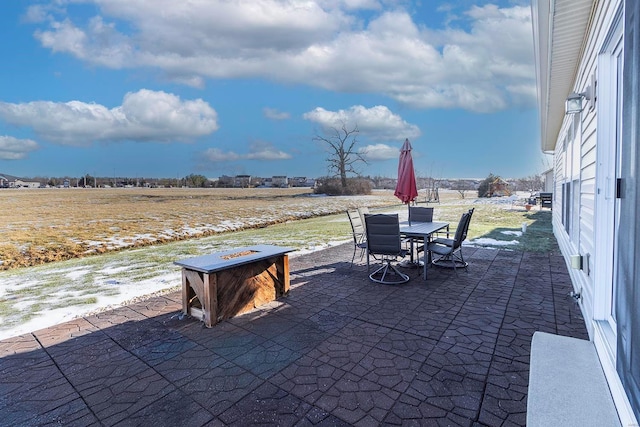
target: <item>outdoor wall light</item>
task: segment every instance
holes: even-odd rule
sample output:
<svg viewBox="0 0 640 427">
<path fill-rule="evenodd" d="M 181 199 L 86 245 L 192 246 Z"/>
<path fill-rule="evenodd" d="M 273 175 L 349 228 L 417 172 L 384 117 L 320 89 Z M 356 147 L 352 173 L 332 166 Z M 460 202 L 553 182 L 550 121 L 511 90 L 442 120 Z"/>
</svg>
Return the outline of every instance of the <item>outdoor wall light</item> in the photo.
<svg viewBox="0 0 640 427">
<path fill-rule="evenodd" d="M 577 93 L 574 92 L 570 94 L 566 100 L 565 110 L 567 114 L 574 114 L 582 112 L 584 108 L 583 101 L 584 99 L 588 100 L 592 98 L 590 98 L 590 90 L 588 87 L 585 92 Z"/>
<path fill-rule="evenodd" d="M 570 265 L 572 269 L 576 269 L 581 270 L 583 267 L 583 259 L 582 255 L 578 254 L 576 255 L 571 255 L 570 258 Z"/>
</svg>

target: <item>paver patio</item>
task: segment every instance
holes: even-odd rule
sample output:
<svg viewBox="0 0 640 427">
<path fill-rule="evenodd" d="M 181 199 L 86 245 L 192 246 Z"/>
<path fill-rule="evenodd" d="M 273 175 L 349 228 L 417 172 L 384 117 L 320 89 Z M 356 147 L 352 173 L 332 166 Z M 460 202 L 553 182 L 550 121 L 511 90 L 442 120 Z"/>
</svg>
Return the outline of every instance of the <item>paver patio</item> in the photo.
<svg viewBox="0 0 640 427">
<path fill-rule="evenodd" d="M 422 281 L 420 269 L 408 270 L 413 280 L 401 286 L 386 286 L 369 282 L 363 262 L 350 267 L 352 246 L 347 244 L 290 259 L 292 292 L 287 297 L 207 330 L 200 321 L 180 316 L 180 294 L 176 292 L 0 342 L 0 425 L 142 425 L 149 426 L 296 425 L 305 426 L 388 425 L 519 426 L 525 425 L 530 343 L 535 330 L 587 339 L 587 332 L 578 307 L 569 294 L 571 285 L 563 258 L 558 254 L 538 254 L 486 249 L 464 248 L 470 268 L 455 275 L 451 270 L 431 268 L 428 281 Z"/>
</svg>

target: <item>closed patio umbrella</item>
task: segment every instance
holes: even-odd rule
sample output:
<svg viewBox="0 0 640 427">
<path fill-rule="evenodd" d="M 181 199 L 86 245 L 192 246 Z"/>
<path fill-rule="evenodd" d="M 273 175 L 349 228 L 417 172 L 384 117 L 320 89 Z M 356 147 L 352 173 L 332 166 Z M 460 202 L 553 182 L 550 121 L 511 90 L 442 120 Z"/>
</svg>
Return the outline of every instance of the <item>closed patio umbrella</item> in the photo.
<svg viewBox="0 0 640 427">
<path fill-rule="evenodd" d="M 410 203 L 416 199 L 418 194 L 411 151 L 412 149 L 411 145 L 408 139 L 406 139 L 401 149 L 399 159 L 397 185 L 394 194 L 397 197 L 405 204 L 409 207 Z M 413 242 L 411 239 L 411 266 L 419 266 L 419 262 L 415 263 L 413 260 Z"/>
<path fill-rule="evenodd" d="M 404 204 L 408 204 L 417 198 L 418 194 L 414 169 L 411 151 L 412 149 L 411 145 L 408 139 L 406 139 L 401 149 L 399 159 L 397 183 L 394 195 L 400 199 Z"/>
</svg>

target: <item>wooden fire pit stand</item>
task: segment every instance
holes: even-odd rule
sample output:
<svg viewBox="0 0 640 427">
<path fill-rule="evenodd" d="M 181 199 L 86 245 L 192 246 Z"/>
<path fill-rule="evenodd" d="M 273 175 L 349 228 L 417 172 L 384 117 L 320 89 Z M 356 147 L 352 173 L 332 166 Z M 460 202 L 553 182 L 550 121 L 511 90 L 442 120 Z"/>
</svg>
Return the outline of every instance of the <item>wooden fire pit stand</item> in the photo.
<svg viewBox="0 0 640 427">
<path fill-rule="evenodd" d="M 287 294 L 290 288 L 288 253 L 295 249 L 268 245 L 255 245 L 257 246 L 244 247 L 193 258 L 178 261 L 174 263 L 182 267 L 182 305 L 184 313 L 202 320 L 208 328 L 219 322 L 250 310 Z"/>
</svg>

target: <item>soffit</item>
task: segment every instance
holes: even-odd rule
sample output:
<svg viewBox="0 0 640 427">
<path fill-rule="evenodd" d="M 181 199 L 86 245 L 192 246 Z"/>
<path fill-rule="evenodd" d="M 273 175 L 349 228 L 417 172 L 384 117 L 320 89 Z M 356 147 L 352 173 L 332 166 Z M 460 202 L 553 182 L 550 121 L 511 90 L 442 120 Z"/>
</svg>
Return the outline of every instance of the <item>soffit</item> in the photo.
<svg viewBox="0 0 640 427">
<path fill-rule="evenodd" d="M 534 15 L 534 42 L 536 46 L 536 60 L 540 116 L 541 122 L 541 143 L 543 152 L 554 150 L 564 117 L 565 100 L 572 91 L 583 52 L 587 29 L 589 24 L 594 0 L 540 0 L 532 3 L 532 11 Z"/>
</svg>

